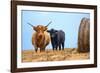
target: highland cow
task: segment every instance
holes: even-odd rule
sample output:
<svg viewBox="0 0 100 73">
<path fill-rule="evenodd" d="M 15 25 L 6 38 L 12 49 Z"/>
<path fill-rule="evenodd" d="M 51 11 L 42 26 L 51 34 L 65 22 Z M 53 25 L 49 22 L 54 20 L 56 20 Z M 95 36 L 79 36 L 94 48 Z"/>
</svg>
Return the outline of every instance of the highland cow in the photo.
<svg viewBox="0 0 100 73">
<path fill-rule="evenodd" d="M 32 43 L 34 46 L 36 53 L 38 49 L 39 47 L 40 49 L 40 51 L 45 51 L 46 46 L 49 44 L 50 40 L 50 36 L 48 32 L 45 31 L 47 31 L 47 27 L 51 22 L 46 26 L 41 25 L 35 26 L 34 26 L 30 24 L 33 28 L 35 31 L 32 36 Z"/>
</svg>

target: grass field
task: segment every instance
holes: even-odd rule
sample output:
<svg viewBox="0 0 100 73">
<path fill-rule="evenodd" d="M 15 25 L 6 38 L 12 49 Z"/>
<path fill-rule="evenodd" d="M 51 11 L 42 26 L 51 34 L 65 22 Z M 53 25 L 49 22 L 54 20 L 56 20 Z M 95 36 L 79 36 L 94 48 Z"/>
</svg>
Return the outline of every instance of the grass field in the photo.
<svg viewBox="0 0 100 73">
<path fill-rule="evenodd" d="M 79 53 L 78 54 L 77 49 L 73 48 L 74 49 L 68 48 L 64 49 L 66 50 L 61 51 L 57 50 L 58 51 L 48 50 L 44 51 L 46 52 L 39 52 L 41 51 L 36 52 L 33 50 L 26 50 L 22 51 L 22 62 L 40 62 L 43 61 L 41 62 L 46 61 L 58 61 L 71 60 L 82 60 L 89 59 L 90 56 L 89 53 Z"/>
</svg>

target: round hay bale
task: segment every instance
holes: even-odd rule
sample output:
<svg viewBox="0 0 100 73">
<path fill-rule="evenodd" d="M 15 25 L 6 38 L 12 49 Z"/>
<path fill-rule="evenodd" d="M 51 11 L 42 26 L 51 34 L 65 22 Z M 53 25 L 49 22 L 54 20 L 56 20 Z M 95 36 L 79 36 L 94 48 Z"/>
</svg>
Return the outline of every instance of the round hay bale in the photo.
<svg viewBox="0 0 100 73">
<path fill-rule="evenodd" d="M 89 52 L 90 50 L 90 19 L 86 18 L 83 18 L 80 23 L 78 35 L 78 52 Z"/>
</svg>

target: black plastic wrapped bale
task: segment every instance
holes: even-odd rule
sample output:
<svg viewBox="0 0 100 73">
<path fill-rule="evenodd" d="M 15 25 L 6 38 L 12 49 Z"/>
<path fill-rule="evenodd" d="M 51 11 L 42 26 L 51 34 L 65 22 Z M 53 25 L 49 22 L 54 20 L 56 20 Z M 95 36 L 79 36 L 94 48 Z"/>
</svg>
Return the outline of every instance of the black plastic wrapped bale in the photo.
<svg viewBox="0 0 100 73">
<path fill-rule="evenodd" d="M 80 23 L 78 35 L 78 52 L 89 52 L 90 50 L 90 19 L 86 18 L 82 18 L 81 22 Z"/>
</svg>

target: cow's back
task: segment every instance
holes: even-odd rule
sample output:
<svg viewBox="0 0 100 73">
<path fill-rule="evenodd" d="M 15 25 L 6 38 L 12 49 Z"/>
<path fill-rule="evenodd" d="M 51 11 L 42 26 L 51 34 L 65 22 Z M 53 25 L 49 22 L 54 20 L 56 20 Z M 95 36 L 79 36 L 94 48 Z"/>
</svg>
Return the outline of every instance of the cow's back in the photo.
<svg viewBox="0 0 100 73">
<path fill-rule="evenodd" d="M 58 41 L 62 43 L 63 42 L 65 41 L 65 35 L 64 31 L 60 30 L 57 32 Z"/>
</svg>

